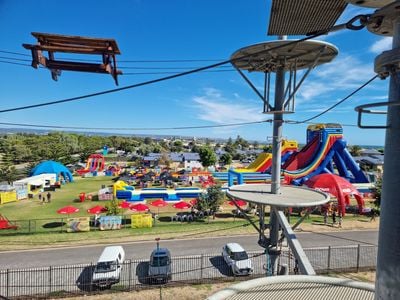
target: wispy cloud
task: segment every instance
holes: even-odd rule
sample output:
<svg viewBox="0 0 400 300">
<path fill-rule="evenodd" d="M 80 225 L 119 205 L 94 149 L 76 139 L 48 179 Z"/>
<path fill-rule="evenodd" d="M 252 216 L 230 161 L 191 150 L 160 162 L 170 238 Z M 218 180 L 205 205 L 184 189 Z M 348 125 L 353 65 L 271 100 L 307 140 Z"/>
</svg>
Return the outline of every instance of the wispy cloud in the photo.
<svg viewBox="0 0 400 300">
<path fill-rule="evenodd" d="M 333 92 L 344 91 L 356 88 L 369 79 L 374 75 L 372 64 L 362 62 L 356 57 L 347 55 L 337 59 L 333 63 L 320 66 L 315 69 L 310 77 L 305 82 L 299 92 L 299 101 L 300 103 L 319 101 L 321 96 L 322 97 L 330 98 L 330 93 Z"/>
<path fill-rule="evenodd" d="M 217 124 L 235 123 L 259 121 L 264 120 L 265 116 L 261 114 L 262 105 L 249 105 L 237 104 L 240 103 L 248 103 L 247 99 L 240 98 L 238 94 L 233 94 L 234 101 L 230 100 L 223 96 L 221 92 L 213 88 L 204 89 L 204 95 L 193 97 L 193 102 L 197 112 L 197 118 L 206 121 Z"/>
<path fill-rule="evenodd" d="M 369 50 L 370 52 L 374 53 L 379 54 L 384 51 L 387 50 L 391 49 L 392 45 L 392 37 L 384 37 L 373 43 Z"/>
</svg>

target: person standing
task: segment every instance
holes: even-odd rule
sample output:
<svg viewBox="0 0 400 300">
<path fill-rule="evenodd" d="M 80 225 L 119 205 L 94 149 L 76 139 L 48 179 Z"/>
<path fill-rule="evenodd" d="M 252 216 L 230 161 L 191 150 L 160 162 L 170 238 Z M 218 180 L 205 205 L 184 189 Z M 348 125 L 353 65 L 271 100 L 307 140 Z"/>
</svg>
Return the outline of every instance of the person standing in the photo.
<svg viewBox="0 0 400 300">
<path fill-rule="evenodd" d="M 332 220 L 334 226 L 336 223 L 336 211 L 335 208 L 332 212 Z"/>
<path fill-rule="evenodd" d="M 341 228 L 342 228 L 342 214 L 340 211 L 338 214 L 338 227 Z"/>
<path fill-rule="evenodd" d="M 49 191 L 46 196 L 47 198 L 47 202 L 50 203 L 51 201 L 51 194 Z"/>
</svg>

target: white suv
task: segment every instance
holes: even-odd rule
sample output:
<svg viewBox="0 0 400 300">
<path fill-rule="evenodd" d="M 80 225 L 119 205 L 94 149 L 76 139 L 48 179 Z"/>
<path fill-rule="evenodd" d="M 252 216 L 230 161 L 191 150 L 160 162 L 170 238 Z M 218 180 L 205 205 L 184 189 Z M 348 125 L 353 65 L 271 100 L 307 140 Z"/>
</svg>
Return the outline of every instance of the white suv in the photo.
<svg viewBox="0 0 400 300">
<path fill-rule="evenodd" d="M 237 243 L 227 243 L 222 249 L 222 255 L 225 261 L 232 270 L 234 275 L 250 275 L 253 271 L 252 263 L 248 256 L 247 252 L 242 248 L 242 246 Z"/>
</svg>

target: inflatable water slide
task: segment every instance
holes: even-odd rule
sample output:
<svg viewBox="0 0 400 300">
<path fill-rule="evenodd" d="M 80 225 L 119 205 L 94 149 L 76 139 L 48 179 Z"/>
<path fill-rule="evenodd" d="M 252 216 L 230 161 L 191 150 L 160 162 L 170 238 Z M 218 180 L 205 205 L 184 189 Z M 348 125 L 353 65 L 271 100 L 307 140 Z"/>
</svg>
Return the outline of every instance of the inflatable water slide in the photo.
<svg viewBox="0 0 400 300">
<path fill-rule="evenodd" d="M 86 166 L 86 168 L 78 170 L 77 171 L 78 174 L 81 175 L 91 172 L 103 171 L 105 167 L 105 160 L 103 155 L 99 154 L 91 154 L 88 158 Z"/>
<path fill-rule="evenodd" d="M 318 124 L 308 126 L 307 131 L 307 144 L 298 152 L 293 153 L 282 166 L 283 175 L 287 183 L 291 183 L 296 185 L 300 185 L 305 181 L 315 175 L 326 173 L 338 173 L 342 177 L 353 183 L 367 183 L 368 179 L 349 153 L 346 147 L 346 143 L 343 138 L 343 131 L 340 124 Z"/>
<path fill-rule="evenodd" d="M 270 171 L 272 164 L 272 154 L 263 152 L 259 154 L 256 160 L 251 163 L 248 167 L 244 168 L 235 169 L 236 172 L 260 172 L 265 173 Z M 291 140 L 282 140 L 281 157 L 281 162 L 285 162 L 292 153 L 298 150 L 298 145 L 297 141 Z"/>
<path fill-rule="evenodd" d="M 214 172 L 213 177 L 221 182 L 230 182 L 233 184 L 234 181 L 244 183 L 263 183 L 270 180 L 271 176 L 269 173 L 271 169 L 272 163 L 272 153 L 260 153 L 255 161 L 250 164 L 247 168 L 241 168 L 229 170 L 229 172 Z M 282 140 L 281 157 L 281 161 L 284 162 L 296 151 L 298 150 L 298 146 L 297 141 L 291 140 Z"/>
</svg>

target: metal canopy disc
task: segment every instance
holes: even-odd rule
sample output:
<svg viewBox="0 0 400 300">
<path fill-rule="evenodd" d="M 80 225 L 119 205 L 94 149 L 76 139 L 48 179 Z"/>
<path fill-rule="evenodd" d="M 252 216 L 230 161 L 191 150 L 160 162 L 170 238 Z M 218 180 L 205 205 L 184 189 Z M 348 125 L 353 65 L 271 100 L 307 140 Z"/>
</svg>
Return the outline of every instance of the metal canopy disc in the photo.
<svg viewBox="0 0 400 300">
<path fill-rule="evenodd" d="M 393 0 L 345 0 L 345 1 L 354 5 L 370 8 L 380 8 L 385 6 L 395 1 Z"/>
<path fill-rule="evenodd" d="M 227 194 L 230 198 L 238 199 L 258 204 L 282 207 L 310 207 L 324 204 L 328 202 L 330 198 L 328 194 L 311 189 L 291 186 L 281 186 L 281 194 L 273 194 L 271 191 L 271 184 L 243 184 L 241 185 L 236 185 L 229 188 Z"/>
<path fill-rule="evenodd" d="M 312 32 L 330 29 L 335 23 L 348 4 L 343 0 L 272 0 L 270 19 L 268 30 L 268 35 L 304 35 Z"/>
<path fill-rule="evenodd" d="M 283 66 L 285 70 L 300 69 L 308 68 L 314 65 L 319 65 L 332 61 L 338 53 L 338 49 L 333 45 L 323 41 L 311 40 L 294 43 L 297 40 L 276 40 L 252 45 L 239 49 L 231 55 L 232 64 L 239 69 L 251 71 L 264 72 L 272 72 L 276 71 L 277 67 Z M 279 46 L 280 48 L 273 50 L 269 50 Z M 317 57 L 318 57 L 318 61 L 314 64 Z"/>
</svg>

